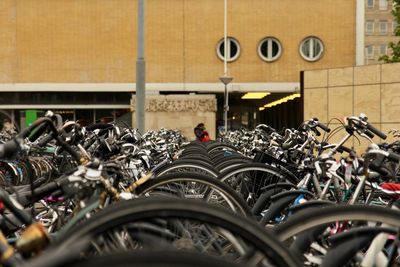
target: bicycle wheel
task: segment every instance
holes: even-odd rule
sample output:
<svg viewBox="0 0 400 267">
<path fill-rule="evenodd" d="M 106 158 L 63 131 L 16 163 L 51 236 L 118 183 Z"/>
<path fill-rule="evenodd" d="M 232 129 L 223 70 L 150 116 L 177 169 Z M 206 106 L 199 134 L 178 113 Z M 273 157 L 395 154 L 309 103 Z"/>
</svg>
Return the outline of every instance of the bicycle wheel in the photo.
<svg viewBox="0 0 400 267">
<path fill-rule="evenodd" d="M 289 251 L 284 247 L 268 232 L 252 220 L 239 216 L 220 208 L 198 201 L 171 199 L 152 199 L 144 198 L 129 201 L 119 202 L 102 210 L 64 235 L 59 237 L 59 241 L 65 247 L 71 246 L 85 236 L 90 236 L 92 246 L 85 254 L 102 254 L 106 252 L 146 248 L 174 247 L 184 250 L 196 250 L 206 254 L 214 255 L 231 261 L 244 263 L 248 266 L 259 266 L 259 264 L 272 264 L 276 266 L 299 266 Z"/>
<path fill-rule="evenodd" d="M 218 176 L 218 179 L 223 182 L 226 183 L 238 192 L 239 192 L 248 205 L 251 207 L 255 204 L 261 193 L 261 188 L 273 184 L 286 181 L 289 176 L 285 176 L 280 170 L 264 164 L 258 163 L 246 163 L 230 168 Z"/>
<path fill-rule="evenodd" d="M 219 164 L 216 164 L 215 167 L 220 173 L 222 173 L 233 167 L 241 165 L 247 163 L 251 163 L 252 161 L 251 159 L 242 157 L 244 158 L 240 159 L 229 159 Z"/>
<path fill-rule="evenodd" d="M 235 146 L 225 143 L 218 142 L 214 142 L 206 146 L 207 151 L 210 155 L 211 154 L 216 151 L 220 150 L 224 150 L 237 151 L 237 148 Z"/>
<path fill-rule="evenodd" d="M 387 226 L 396 231 L 400 228 L 400 212 L 395 210 L 382 207 L 360 205 L 338 206 L 330 206 L 306 209 L 292 216 L 285 222 L 279 225 L 273 229 L 279 239 L 287 244 L 291 251 L 301 257 L 303 261 L 311 262 L 311 264 L 321 264 L 324 266 L 331 266 L 336 264 L 338 266 L 350 266 L 359 265 L 362 258 L 360 255 L 356 256 L 359 252 L 367 249 L 374 236 L 370 235 L 373 230 L 376 233 L 387 231 Z M 338 244 L 331 245 L 334 239 L 339 240 Z M 362 231 L 367 232 L 367 236 L 361 236 Z M 351 236 L 350 233 L 356 233 Z M 337 237 L 341 235 L 341 239 Z"/>
<path fill-rule="evenodd" d="M 339 221 L 350 221 L 373 222 L 382 223 L 396 227 L 400 227 L 400 212 L 395 210 L 390 209 L 383 207 L 360 205 L 353 205 L 339 206 L 330 206 L 318 207 L 318 209 L 312 208 L 303 211 L 290 217 L 287 221 L 274 228 L 274 232 L 281 241 L 285 241 L 300 233 L 315 227 Z"/>
<path fill-rule="evenodd" d="M 56 267 L 66 267 L 70 266 L 79 267 L 99 267 L 103 266 L 106 267 L 110 266 L 117 267 L 126 267 L 130 266 L 135 267 L 237 267 L 246 266 L 236 263 L 228 262 L 215 257 L 202 255 L 202 254 L 184 251 L 166 250 L 168 251 L 152 251 L 128 252 L 123 252 L 102 256 L 81 261 L 82 262 L 69 262 Z M 45 267 L 51 267 L 46 265 L 45 265 Z"/>
<path fill-rule="evenodd" d="M 169 164 L 157 171 L 157 176 L 160 176 L 168 173 L 175 172 L 187 171 L 210 175 L 210 176 L 215 177 L 219 176 L 218 175 L 218 172 L 210 165 L 200 161 L 193 160 L 189 160 L 181 159 L 183 160 L 178 160 L 170 164 Z"/>
<path fill-rule="evenodd" d="M 154 193 L 169 193 L 175 196 L 188 199 L 198 199 L 213 204 L 225 207 L 237 213 L 247 216 L 251 215 L 250 209 L 240 196 L 231 188 L 227 185 L 216 179 L 208 176 L 194 173 L 171 173 L 169 174 L 165 174 L 147 182 L 136 189 L 136 194 L 143 196 Z"/>
</svg>

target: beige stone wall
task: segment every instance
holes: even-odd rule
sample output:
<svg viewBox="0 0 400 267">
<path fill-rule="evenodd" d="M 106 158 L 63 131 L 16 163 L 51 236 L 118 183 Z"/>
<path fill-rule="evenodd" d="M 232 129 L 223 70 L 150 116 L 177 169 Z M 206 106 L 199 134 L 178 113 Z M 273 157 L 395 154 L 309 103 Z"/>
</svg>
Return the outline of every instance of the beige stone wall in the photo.
<svg viewBox="0 0 400 267">
<path fill-rule="evenodd" d="M 145 107 L 146 115 L 145 130 L 159 130 L 160 128 L 175 129 L 181 130 L 182 134 L 191 140 L 195 138 L 193 130 L 196 125 L 201 122 L 205 123 L 206 128 L 210 135 L 211 139 L 215 139 L 216 135 L 216 117 L 217 103 L 214 95 L 155 95 L 151 96 L 147 96 Z M 133 120 L 133 127 L 136 127 L 135 112 L 136 105 L 133 98 L 132 102 Z"/>
<path fill-rule="evenodd" d="M 304 119 L 308 119 L 312 117 L 318 117 L 321 121 L 326 123 L 333 118 L 343 119 L 343 117 L 353 115 L 357 116 L 361 113 L 365 113 L 373 125 L 387 134 L 390 129 L 400 129 L 400 63 L 393 64 L 371 65 L 366 66 L 331 69 L 308 71 L 304 71 Z M 357 140 L 350 140 L 346 145 L 353 146 L 360 152 L 365 150 L 368 143 L 364 138 L 359 145 Z M 339 141 L 341 136 L 344 136 L 344 131 L 332 140 L 332 142 Z M 393 141 L 393 137 L 388 135 L 388 142 Z M 379 138 L 375 137 L 374 142 L 380 142 Z M 340 124 L 332 124 L 332 129 Z"/>
<path fill-rule="evenodd" d="M 61 83 L 122 83 L 135 81 L 136 42 L 136 22 L 137 0 L 0 0 L 0 83 L 40 83 L 44 82 Z M 236 61 L 230 64 L 230 74 L 235 77 L 235 82 L 295 82 L 299 80 L 298 70 L 354 65 L 355 56 L 355 1 L 343 0 L 278 0 L 229 0 L 229 22 L 228 33 L 240 42 L 242 54 Z M 151 83 L 194 83 L 199 82 L 218 83 L 218 77 L 223 73 L 223 63 L 216 55 L 216 45 L 223 36 L 223 1 L 211 0 L 146 0 L 146 43 L 147 81 Z M 324 42 L 325 52 L 321 60 L 314 63 L 303 60 L 299 54 L 299 43 L 309 35 L 316 35 Z M 266 36 L 274 36 L 282 43 L 283 53 L 280 59 L 272 63 L 266 63 L 259 58 L 256 50 L 260 41 Z"/>
</svg>

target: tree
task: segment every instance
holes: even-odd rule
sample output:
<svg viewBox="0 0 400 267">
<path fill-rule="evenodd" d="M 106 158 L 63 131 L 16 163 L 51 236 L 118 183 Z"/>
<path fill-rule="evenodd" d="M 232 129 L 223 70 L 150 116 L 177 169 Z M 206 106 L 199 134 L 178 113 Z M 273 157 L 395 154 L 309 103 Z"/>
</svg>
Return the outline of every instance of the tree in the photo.
<svg viewBox="0 0 400 267">
<path fill-rule="evenodd" d="M 379 58 L 379 60 L 384 61 L 382 62 L 389 63 L 400 62 L 400 41 L 396 42 L 398 43 L 390 42 L 388 45 L 391 51 L 391 55 L 384 55 Z M 395 36 L 400 36 L 400 0 L 393 0 L 393 6 L 392 13 L 394 17 L 394 19 L 397 23 L 397 25 L 394 31 Z"/>
</svg>

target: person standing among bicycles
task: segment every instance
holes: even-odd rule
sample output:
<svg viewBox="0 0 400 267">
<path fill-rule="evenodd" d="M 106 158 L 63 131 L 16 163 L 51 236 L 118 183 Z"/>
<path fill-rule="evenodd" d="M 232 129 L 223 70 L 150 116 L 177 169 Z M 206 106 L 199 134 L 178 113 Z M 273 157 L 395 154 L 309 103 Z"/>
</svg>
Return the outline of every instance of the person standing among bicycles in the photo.
<svg viewBox="0 0 400 267">
<path fill-rule="evenodd" d="M 210 138 L 208 133 L 205 127 L 204 123 L 199 123 L 194 129 L 194 133 L 196 137 L 196 140 L 202 142 L 210 141 Z"/>
</svg>

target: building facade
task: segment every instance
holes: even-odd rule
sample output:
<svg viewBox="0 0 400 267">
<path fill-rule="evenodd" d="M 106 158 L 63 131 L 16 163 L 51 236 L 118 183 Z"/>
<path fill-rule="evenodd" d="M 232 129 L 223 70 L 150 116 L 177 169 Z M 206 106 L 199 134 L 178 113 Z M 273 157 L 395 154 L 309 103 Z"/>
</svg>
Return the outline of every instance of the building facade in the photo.
<svg viewBox="0 0 400 267">
<path fill-rule="evenodd" d="M 400 39 L 394 35 L 397 24 L 392 13 L 393 1 L 391 0 L 365 0 L 365 64 L 378 64 L 383 62 L 378 60 L 382 56 L 390 53 L 388 46 L 389 42 L 398 42 Z"/>
<path fill-rule="evenodd" d="M 380 64 L 340 68 L 315 70 L 304 72 L 304 118 L 318 117 L 322 123 L 330 123 L 330 128 L 334 129 L 341 126 L 338 120 L 331 120 L 335 118 L 342 120 L 347 116 L 359 116 L 362 112 L 368 117 L 368 121 L 375 127 L 388 135 L 387 140 L 380 140 L 378 136 L 374 137 L 373 141 L 378 143 L 383 142 L 391 143 L 398 139 L 388 132 L 393 129 L 400 129 L 400 124 L 398 118 L 400 111 L 400 77 L 398 74 L 400 71 L 400 63 L 395 63 L 391 64 Z M 364 153 L 370 142 L 363 138 L 356 136 L 359 138 L 351 138 L 345 145 L 349 147 L 353 147 L 360 153 Z M 338 143 L 348 133 L 343 129 L 329 139 L 329 143 Z"/>
<path fill-rule="evenodd" d="M 0 110 L 8 114 L 23 127 L 26 119 L 26 112 L 34 110 L 58 109 L 71 119 L 89 122 L 105 118 L 113 119 L 129 111 L 131 93 L 135 92 L 136 35 L 137 0 L 1 0 L 0 8 Z M 229 40 L 227 53 L 229 58 L 229 73 L 234 79 L 228 90 L 234 94 L 257 91 L 276 93 L 289 93 L 298 90 L 300 80 L 299 71 L 306 69 L 335 68 L 355 64 L 356 44 L 356 0 L 350 0 L 251 0 L 228 0 L 228 28 Z M 220 95 L 223 91 L 223 85 L 218 79 L 223 73 L 223 28 L 224 0 L 146 0 L 145 43 L 147 93 L 152 94 L 211 94 Z M 269 95 L 258 102 L 247 101 L 237 104 L 237 115 L 233 115 L 236 109 L 234 102 L 230 114 L 230 120 L 236 120 L 245 126 L 249 118 L 259 119 L 258 108 L 269 101 Z"/>
</svg>

